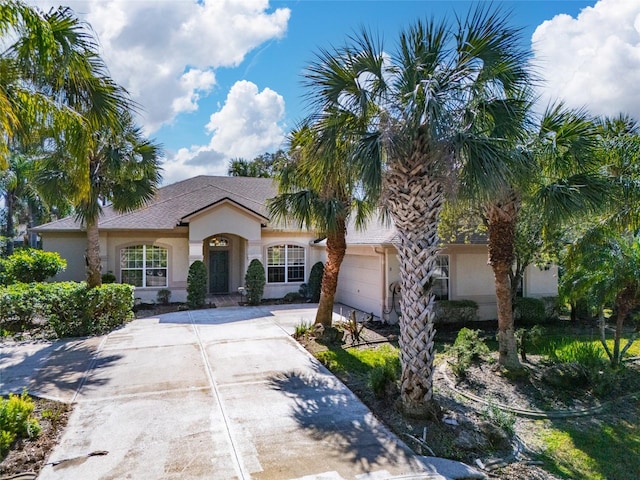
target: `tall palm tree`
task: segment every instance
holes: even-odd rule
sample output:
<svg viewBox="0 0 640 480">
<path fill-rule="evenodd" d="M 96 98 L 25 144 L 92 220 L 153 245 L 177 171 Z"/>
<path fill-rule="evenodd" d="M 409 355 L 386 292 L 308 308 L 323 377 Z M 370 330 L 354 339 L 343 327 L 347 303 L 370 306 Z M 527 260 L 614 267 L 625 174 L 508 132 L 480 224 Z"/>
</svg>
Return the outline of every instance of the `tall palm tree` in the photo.
<svg viewBox="0 0 640 480">
<path fill-rule="evenodd" d="M 465 183 L 483 191 L 502 188 L 509 178 L 513 140 L 524 136 L 523 119 L 528 102 L 521 94 L 531 80 L 527 67 L 528 52 L 524 49 L 519 30 L 509 26 L 507 14 L 480 6 L 452 25 L 446 21 L 416 22 L 400 35 L 399 50 L 390 54 L 367 31 L 351 39 L 349 44 L 332 52 L 322 51 L 306 72 L 309 94 L 317 112 L 338 111 L 344 128 L 359 141 L 358 159 L 363 183 L 373 193 L 382 191 L 382 200 L 397 228 L 402 293 L 401 304 L 401 401 L 406 414 L 427 415 L 432 407 L 434 339 L 434 297 L 431 290 L 439 246 L 437 229 L 445 191 L 457 184 L 463 169 Z"/>
<path fill-rule="evenodd" d="M 370 213 L 372 203 L 358 197 L 357 192 L 359 183 L 356 171 L 350 157 L 353 153 L 349 144 L 345 143 L 332 132 L 314 130 L 313 126 L 304 126 L 291 134 L 291 157 L 289 163 L 278 171 L 279 195 L 268 201 L 268 208 L 275 221 L 293 219 L 299 223 L 300 227 L 313 228 L 326 237 L 327 245 L 327 260 L 323 273 L 320 299 L 314 323 L 329 327 L 332 323 L 333 307 L 340 269 L 346 250 L 347 223 L 353 211 L 356 216 L 356 222 L 359 226 Z M 332 136 L 331 142 L 318 137 L 323 135 Z"/>
<path fill-rule="evenodd" d="M 638 334 L 633 333 L 623 348 L 621 344 L 624 323 L 629 313 L 640 305 L 640 238 L 628 233 L 622 235 L 598 226 L 586 232 L 580 240 L 570 246 L 565 264 L 566 274 L 562 280 L 564 290 L 572 290 L 572 296 L 587 296 L 595 302 L 601 313 L 606 306 L 612 307 L 615 313 L 615 327 L 613 351 L 610 350 L 605 340 L 604 318 L 601 314 L 601 340 L 613 367 L 619 366 L 623 355 L 629 349 Z"/>
<path fill-rule="evenodd" d="M 101 270 L 98 221 L 105 205 L 110 204 L 116 211 L 127 212 L 139 208 L 152 199 L 161 178 L 160 156 L 161 152 L 160 146 L 145 138 L 138 127 L 134 125 L 131 117 L 123 113 L 127 120 L 123 129 L 104 128 L 94 134 L 91 149 L 87 151 L 89 177 L 88 178 L 89 189 L 86 193 L 80 184 L 72 180 L 73 170 L 59 167 L 75 163 L 76 159 L 65 150 L 44 160 L 41 167 L 38 180 L 39 188 L 46 198 L 55 199 L 66 198 L 73 204 L 76 217 L 85 228 L 87 235 L 86 261 L 87 265 L 87 282 L 90 287 L 100 286 L 101 282 Z"/>
<path fill-rule="evenodd" d="M 106 67 L 98 55 L 98 45 L 89 26 L 78 19 L 69 7 L 53 8 L 46 13 L 19 0 L 0 2 L 0 34 L 6 47 L 0 54 L 0 128 L 3 134 L 0 138 L 0 160 L 6 164 L 9 143 L 16 137 L 33 144 L 35 138 L 46 139 L 46 143 L 63 141 L 79 154 L 91 136 L 91 132 L 105 124 L 119 125 L 122 107 L 132 105 L 125 92 L 109 78 Z"/>
<path fill-rule="evenodd" d="M 513 295 L 516 231 L 523 201 L 536 205 L 548 224 L 553 225 L 574 220 L 577 216 L 592 213 L 603 205 L 606 180 L 601 175 L 594 154 L 598 133 L 594 121 L 586 112 L 567 109 L 560 103 L 549 107 L 542 116 L 539 127 L 531 141 L 518 147 L 516 151 L 523 156 L 525 161 L 513 164 L 521 168 L 513 169 L 514 181 L 490 193 L 488 200 L 483 200 L 488 234 L 489 263 L 494 272 L 498 322 L 499 364 L 509 369 L 520 368 L 513 319 Z"/>
</svg>

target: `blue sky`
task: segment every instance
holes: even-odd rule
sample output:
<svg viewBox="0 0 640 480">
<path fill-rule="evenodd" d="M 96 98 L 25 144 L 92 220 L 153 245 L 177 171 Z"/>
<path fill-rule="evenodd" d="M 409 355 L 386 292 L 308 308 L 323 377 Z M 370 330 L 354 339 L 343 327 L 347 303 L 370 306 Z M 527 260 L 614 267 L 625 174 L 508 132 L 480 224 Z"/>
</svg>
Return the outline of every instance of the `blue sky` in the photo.
<svg viewBox="0 0 640 480">
<path fill-rule="evenodd" d="M 225 174 L 228 159 L 238 157 L 250 158 L 283 145 L 285 135 L 303 117 L 305 104 L 300 74 L 318 49 L 342 44 L 348 35 L 364 26 L 378 32 L 392 49 L 399 31 L 418 18 L 464 15 L 473 4 L 465 1 L 301 0 L 202 0 L 198 3 L 186 0 L 68 0 L 68 4 L 93 26 L 100 39 L 104 57 L 115 79 L 128 89 L 144 110 L 140 122 L 148 133 L 165 146 L 165 184 L 197 174 Z M 613 114 L 624 111 L 640 119 L 640 99 L 636 89 L 640 82 L 640 0 L 523 1 L 493 1 L 494 5 L 512 11 L 512 24 L 523 28 L 523 38 L 542 68 L 545 86 L 540 92 L 543 99 L 561 98 L 572 106 L 586 106 L 597 114 Z M 46 8 L 58 2 L 39 0 L 30 2 Z"/>
</svg>

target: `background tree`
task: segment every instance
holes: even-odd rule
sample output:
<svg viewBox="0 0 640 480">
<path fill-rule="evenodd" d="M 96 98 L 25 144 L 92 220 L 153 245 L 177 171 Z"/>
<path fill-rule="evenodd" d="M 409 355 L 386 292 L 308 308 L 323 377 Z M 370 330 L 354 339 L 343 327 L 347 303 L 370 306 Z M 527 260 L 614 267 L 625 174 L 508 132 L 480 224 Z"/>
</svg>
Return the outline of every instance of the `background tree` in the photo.
<svg viewBox="0 0 640 480">
<path fill-rule="evenodd" d="M 431 290 L 439 246 L 437 229 L 445 191 L 461 179 L 474 188 L 498 190 L 507 182 L 513 139 L 521 136 L 523 113 L 527 103 L 521 96 L 530 81 L 527 59 L 529 54 L 523 46 L 519 30 L 508 25 L 508 14 L 480 6 L 452 25 L 445 21 L 416 22 L 401 33 L 398 50 L 392 53 L 366 31 L 357 35 L 345 46 L 331 51 L 322 51 L 306 71 L 306 81 L 315 112 L 333 112 L 323 120 L 330 126 L 339 122 L 341 130 L 357 139 L 360 174 L 365 190 L 374 194 L 382 192 L 382 200 L 399 233 L 398 251 L 402 289 L 400 328 L 401 365 L 401 401 L 406 414 L 424 415 L 431 410 L 434 343 L 434 297 Z"/>
<path fill-rule="evenodd" d="M 613 367 L 619 366 L 623 356 L 635 340 L 637 332 L 631 335 L 625 346 L 621 348 L 624 323 L 631 311 L 640 306 L 640 241 L 637 236 L 630 234 L 620 235 L 597 227 L 587 232 L 578 242 L 570 246 L 565 262 L 565 274 L 562 278 L 561 288 L 575 296 L 588 297 L 593 300 L 598 308 L 602 343 Z M 606 344 L 604 310 L 608 306 L 613 308 L 615 319 L 614 347 L 612 352 Z"/>
<path fill-rule="evenodd" d="M 123 117 L 129 117 L 124 129 L 105 127 L 95 133 L 91 149 L 87 150 L 89 169 L 89 189 L 86 193 L 68 174 L 78 160 L 64 149 L 43 161 L 38 178 L 40 189 L 46 197 L 55 200 L 66 199 L 73 204 L 76 217 L 86 229 L 87 237 L 87 282 L 91 288 L 102 284 L 101 272 L 98 222 L 105 204 L 109 204 L 117 212 L 127 212 L 139 208 L 152 199 L 161 178 L 160 157 L 161 151 L 158 145 L 144 138 L 139 128 L 135 126 L 127 112 L 122 112 Z"/>
<path fill-rule="evenodd" d="M 230 161 L 227 174 L 231 176 L 253 177 L 264 178 L 274 177 L 280 168 L 286 160 L 285 151 L 279 150 L 274 153 L 265 153 L 257 157 L 250 161 L 243 158 L 235 158 Z"/>
<path fill-rule="evenodd" d="M 270 214 L 275 221 L 295 220 L 301 228 L 313 228 L 322 236 L 326 236 L 327 258 L 322 275 L 321 290 L 315 323 L 328 327 L 332 324 L 333 308 L 340 267 L 346 251 L 347 224 L 352 213 L 355 214 L 356 225 L 360 226 L 371 212 L 371 203 L 358 196 L 359 179 L 356 164 L 351 158 L 354 154 L 353 146 L 340 136 L 339 131 L 331 129 L 320 130 L 313 126 L 305 126 L 291 134 L 290 161 L 278 172 L 279 195 L 267 202 Z"/>
</svg>

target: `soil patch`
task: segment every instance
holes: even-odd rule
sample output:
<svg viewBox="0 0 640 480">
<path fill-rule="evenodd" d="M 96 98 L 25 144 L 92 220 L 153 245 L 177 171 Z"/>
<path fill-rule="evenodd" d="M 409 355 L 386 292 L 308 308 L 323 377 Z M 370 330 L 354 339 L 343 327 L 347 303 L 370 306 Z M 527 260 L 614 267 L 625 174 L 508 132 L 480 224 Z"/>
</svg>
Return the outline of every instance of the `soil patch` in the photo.
<svg viewBox="0 0 640 480">
<path fill-rule="evenodd" d="M 58 443 L 65 427 L 71 410 L 70 406 L 64 403 L 34 397 L 35 408 L 32 415 L 39 421 L 41 428 L 40 434 L 35 438 L 18 439 L 14 444 L 8 454 L 0 463 L 0 478 L 11 477 L 21 473 L 32 472 L 37 475 L 45 464 L 51 451 Z"/>
</svg>

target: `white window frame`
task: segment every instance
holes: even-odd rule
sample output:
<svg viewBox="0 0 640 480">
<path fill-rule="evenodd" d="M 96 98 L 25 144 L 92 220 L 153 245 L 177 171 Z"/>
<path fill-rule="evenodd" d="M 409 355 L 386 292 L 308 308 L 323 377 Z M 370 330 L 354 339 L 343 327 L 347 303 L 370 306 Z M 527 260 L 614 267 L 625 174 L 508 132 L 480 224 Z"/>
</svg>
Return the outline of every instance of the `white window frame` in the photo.
<svg viewBox="0 0 640 480">
<path fill-rule="evenodd" d="M 123 247 L 120 250 L 120 283 L 128 283 L 123 281 L 123 272 L 128 271 L 141 271 L 142 275 L 142 286 L 133 285 L 138 289 L 168 288 L 168 283 L 169 269 L 168 265 L 169 261 L 169 249 L 161 245 L 145 244 L 137 244 Z M 123 258 L 127 249 L 141 248 L 142 247 L 142 267 L 127 267 L 125 264 L 125 258 Z M 164 251 L 164 260 L 165 266 L 152 265 L 148 264 L 154 260 L 148 256 L 147 249 L 160 249 Z M 163 269 L 165 272 L 164 276 L 155 276 L 153 278 L 164 277 L 164 285 L 147 285 L 147 275 L 149 271 L 158 271 Z"/>
<path fill-rule="evenodd" d="M 440 268 L 444 265 L 440 262 L 444 259 L 446 259 L 446 275 L 442 275 L 434 276 L 434 280 L 446 282 L 446 298 L 438 298 L 434 291 L 435 301 L 444 300 L 450 300 L 450 265 L 451 267 L 450 259 L 450 255 L 446 254 L 443 255 L 438 255 L 436 259 L 435 269 L 440 272 L 442 272 L 442 268 Z"/>
<path fill-rule="evenodd" d="M 292 283 L 300 284 L 305 282 L 306 272 L 307 250 L 304 246 L 291 243 L 284 243 L 267 246 L 265 254 L 266 262 L 266 268 L 267 284 L 280 285 Z M 284 263 L 270 263 L 270 250 L 278 247 L 283 248 L 284 250 Z M 270 281 L 269 270 L 272 268 L 284 268 L 284 281 Z M 290 264 L 289 258 L 290 250 L 294 250 L 301 249 L 303 254 L 302 263 L 296 263 Z M 289 269 L 293 267 L 302 267 L 302 278 L 298 280 L 289 280 Z"/>
</svg>

